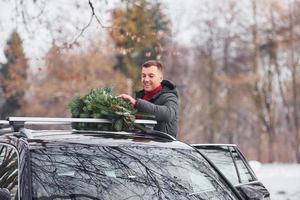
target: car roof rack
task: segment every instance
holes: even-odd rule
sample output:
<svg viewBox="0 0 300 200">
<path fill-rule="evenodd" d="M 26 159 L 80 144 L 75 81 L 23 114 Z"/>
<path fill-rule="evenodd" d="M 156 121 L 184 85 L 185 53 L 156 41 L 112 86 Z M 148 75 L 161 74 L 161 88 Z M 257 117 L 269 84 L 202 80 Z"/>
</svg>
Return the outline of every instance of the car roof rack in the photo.
<svg viewBox="0 0 300 200">
<path fill-rule="evenodd" d="M 9 125 L 9 122 L 6 120 L 0 120 L 0 129 L 2 126 L 6 126 Z"/>
<path fill-rule="evenodd" d="M 9 117 L 7 121 L 14 129 L 17 132 L 20 128 L 24 128 L 26 124 L 27 125 L 70 125 L 73 123 L 101 123 L 103 124 L 112 123 L 111 120 L 106 119 L 86 118 L 62 118 L 42 117 Z M 150 120 L 138 119 L 133 122 L 136 124 L 142 124 L 154 126 L 154 125 L 158 123 L 154 120 Z"/>
<path fill-rule="evenodd" d="M 19 131 L 21 135 L 30 138 L 32 137 L 30 129 L 26 129 L 24 125 L 72 125 L 72 123 L 96 123 L 105 124 L 112 123 L 111 120 L 106 119 L 86 118 L 63 118 L 41 117 L 10 117 L 6 120 L 0 120 L 0 126 L 1 124 L 7 128 L 4 128 L 0 129 L 0 135 L 7 133 L 15 132 Z M 165 138 L 173 140 L 177 140 L 174 137 L 166 133 L 153 130 L 154 125 L 157 124 L 157 120 L 141 119 L 136 119 L 133 123 L 140 125 L 144 125 L 146 129 L 145 133 L 148 135 L 156 136 Z"/>
<path fill-rule="evenodd" d="M 13 130 L 10 126 L 9 121 L 5 120 L 0 120 L 0 135 L 10 132 L 14 131 Z"/>
</svg>

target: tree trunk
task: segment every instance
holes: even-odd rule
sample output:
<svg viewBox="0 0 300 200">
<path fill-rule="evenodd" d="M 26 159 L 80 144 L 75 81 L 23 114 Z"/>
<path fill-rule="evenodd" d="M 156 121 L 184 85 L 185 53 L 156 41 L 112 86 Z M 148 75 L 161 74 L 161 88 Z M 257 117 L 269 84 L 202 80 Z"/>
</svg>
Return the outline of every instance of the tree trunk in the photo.
<svg viewBox="0 0 300 200">
<path fill-rule="evenodd" d="M 297 82 L 296 75 L 297 72 L 295 60 L 295 56 L 294 37 L 294 26 L 293 13 L 294 15 L 293 8 L 293 4 L 290 0 L 289 3 L 289 35 L 290 41 L 289 64 L 291 68 L 292 72 L 292 91 L 293 95 L 292 99 L 293 105 L 293 113 L 294 129 L 295 147 L 296 159 L 297 163 L 300 163 L 300 153 L 299 142 L 300 144 L 299 137 L 299 124 L 298 105 L 297 86 Z"/>
</svg>

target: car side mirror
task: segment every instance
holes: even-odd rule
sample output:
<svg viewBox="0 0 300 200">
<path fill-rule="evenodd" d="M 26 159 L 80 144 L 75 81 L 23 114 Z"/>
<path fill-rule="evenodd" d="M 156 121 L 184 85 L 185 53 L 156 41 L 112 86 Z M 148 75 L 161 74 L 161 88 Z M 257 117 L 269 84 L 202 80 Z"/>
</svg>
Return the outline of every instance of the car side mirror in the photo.
<svg viewBox="0 0 300 200">
<path fill-rule="evenodd" d="M 11 200 L 11 195 L 8 189 L 4 188 L 0 188 L 0 199 L 3 200 Z"/>
<path fill-rule="evenodd" d="M 244 198 L 251 200 L 255 200 L 270 199 L 270 194 L 266 188 L 260 183 L 259 184 L 253 185 L 244 185 L 236 186 L 236 188 Z"/>
</svg>

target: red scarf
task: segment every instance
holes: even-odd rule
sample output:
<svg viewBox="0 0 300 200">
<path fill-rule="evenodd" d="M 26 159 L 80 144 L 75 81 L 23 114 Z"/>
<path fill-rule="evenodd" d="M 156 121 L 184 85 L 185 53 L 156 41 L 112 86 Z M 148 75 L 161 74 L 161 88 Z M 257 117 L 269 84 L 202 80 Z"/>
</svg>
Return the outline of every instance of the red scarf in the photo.
<svg viewBox="0 0 300 200">
<path fill-rule="evenodd" d="M 161 83 L 158 87 L 151 91 L 147 92 L 145 91 L 143 98 L 143 99 L 148 101 L 156 94 L 160 92 L 162 88 L 162 84 Z"/>
</svg>

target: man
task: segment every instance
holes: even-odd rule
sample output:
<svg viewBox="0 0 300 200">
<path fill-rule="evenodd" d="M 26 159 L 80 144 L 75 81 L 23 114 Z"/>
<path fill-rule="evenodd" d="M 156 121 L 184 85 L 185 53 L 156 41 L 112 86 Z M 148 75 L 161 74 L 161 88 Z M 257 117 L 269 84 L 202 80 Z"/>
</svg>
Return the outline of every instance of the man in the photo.
<svg viewBox="0 0 300 200">
<path fill-rule="evenodd" d="M 143 113 L 147 113 L 155 116 L 158 123 L 154 128 L 154 130 L 165 132 L 175 137 L 177 136 L 178 124 L 178 117 L 179 113 L 178 108 L 179 107 L 178 103 L 179 99 L 177 90 L 175 85 L 171 82 L 163 79 L 163 68 L 161 63 L 155 60 L 149 60 L 142 65 L 141 76 L 141 81 L 144 89 L 136 93 L 136 99 L 126 94 L 121 94 L 120 97 L 132 103 L 139 112 Z"/>
</svg>

